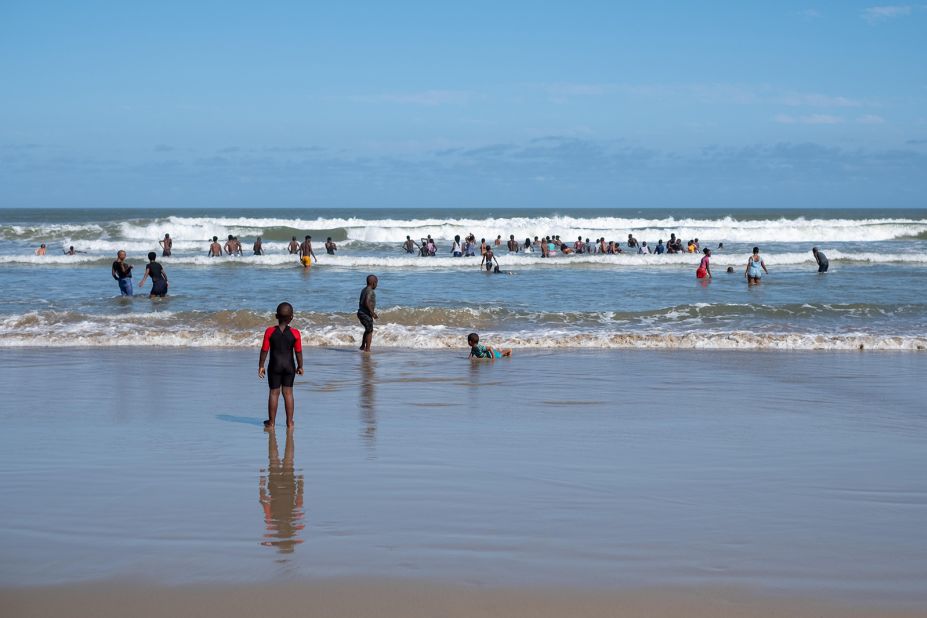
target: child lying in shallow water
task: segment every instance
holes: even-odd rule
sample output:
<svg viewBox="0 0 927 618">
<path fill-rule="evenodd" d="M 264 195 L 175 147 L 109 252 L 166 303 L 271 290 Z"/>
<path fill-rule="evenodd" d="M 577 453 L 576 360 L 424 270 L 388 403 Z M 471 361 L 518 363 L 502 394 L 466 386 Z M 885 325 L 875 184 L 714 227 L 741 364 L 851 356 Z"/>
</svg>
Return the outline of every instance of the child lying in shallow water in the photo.
<svg viewBox="0 0 927 618">
<path fill-rule="evenodd" d="M 512 353 L 511 349 L 496 350 L 491 346 L 487 346 L 479 343 L 479 335 L 476 333 L 470 333 L 467 338 L 467 342 L 471 349 L 469 358 L 486 358 L 493 359 L 505 357 L 510 357 Z"/>
</svg>

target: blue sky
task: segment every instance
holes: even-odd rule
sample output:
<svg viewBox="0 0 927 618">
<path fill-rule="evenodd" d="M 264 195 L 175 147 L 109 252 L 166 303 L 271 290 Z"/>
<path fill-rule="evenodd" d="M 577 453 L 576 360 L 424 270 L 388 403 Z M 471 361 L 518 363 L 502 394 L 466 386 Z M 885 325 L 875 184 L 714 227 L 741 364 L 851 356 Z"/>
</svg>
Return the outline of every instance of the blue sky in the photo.
<svg viewBox="0 0 927 618">
<path fill-rule="evenodd" d="M 0 8 L 0 206 L 433 207 L 437 206 L 792 207 L 924 207 L 927 193 L 927 4 L 880 5 L 869 2 L 458 2 L 56 2 L 2 0 Z"/>
</svg>

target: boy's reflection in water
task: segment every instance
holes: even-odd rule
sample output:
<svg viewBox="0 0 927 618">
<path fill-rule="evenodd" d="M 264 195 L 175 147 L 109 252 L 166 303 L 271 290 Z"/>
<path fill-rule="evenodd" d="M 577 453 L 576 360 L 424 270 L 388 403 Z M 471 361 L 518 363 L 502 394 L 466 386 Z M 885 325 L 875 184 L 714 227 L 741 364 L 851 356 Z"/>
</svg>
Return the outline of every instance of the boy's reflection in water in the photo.
<svg viewBox="0 0 927 618">
<path fill-rule="evenodd" d="M 361 438 L 368 448 L 375 447 L 377 425 L 376 410 L 376 360 L 368 354 L 361 359 L 361 384 L 359 404 L 362 420 Z"/>
<path fill-rule="evenodd" d="M 260 477 L 259 484 L 259 498 L 264 511 L 266 531 L 262 545 L 275 547 L 282 554 L 291 554 L 302 540 L 298 538 L 299 531 L 304 529 L 303 491 L 304 487 L 303 475 L 294 473 L 294 429 L 287 429 L 284 456 L 280 461 L 276 435 L 273 429 L 266 430 L 268 437 L 268 467 Z"/>
</svg>

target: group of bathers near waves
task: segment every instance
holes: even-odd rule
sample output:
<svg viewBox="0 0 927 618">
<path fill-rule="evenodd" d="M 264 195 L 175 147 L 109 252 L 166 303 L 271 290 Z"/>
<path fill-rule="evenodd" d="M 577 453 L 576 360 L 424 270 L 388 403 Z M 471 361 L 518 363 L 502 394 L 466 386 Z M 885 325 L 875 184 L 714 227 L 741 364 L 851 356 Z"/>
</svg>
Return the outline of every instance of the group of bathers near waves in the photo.
<svg viewBox="0 0 927 618">
<path fill-rule="evenodd" d="M 694 238 L 684 244 L 673 232 L 666 244 L 661 238 L 655 246 L 649 246 L 646 241 L 641 242 L 630 233 L 624 248 L 619 241 L 606 241 L 604 236 L 593 241 L 589 238 L 578 237 L 575 242 L 563 241 L 559 235 L 551 235 L 543 237 L 526 238 L 523 242 L 516 240 L 514 234 L 510 235 L 508 241 L 503 241 L 501 234 L 491 244 L 484 237 L 478 242 L 472 233 L 461 239 L 460 235 L 455 235 L 449 250 L 452 257 L 468 257 L 475 256 L 478 249 L 481 256 L 485 256 L 489 252 L 493 254 L 504 246 L 509 254 L 526 253 L 539 253 L 541 257 L 553 257 L 559 255 L 584 254 L 592 255 L 645 254 L 697 253 L 699 249 L 699 238 Z M 439 251 L 436 241 L 429 235 L 417 242 L 407 235 L 402 247 L 406 253 L 426 257 L 436 256 Z"/>
<path fill-rule="evenodd" d="M 296 236 L 292 237 L 288 245 L 287 250 L 290 255 L 297 255 L 302 265 L 307 268 L 312 266 L 313 261 L 318 261 L 313 249 L 311 235 L 306 235 L 302 243 L 298 242 Z M 219 244 L 217 235 L 213 237 L 208 253 L 209 257 L 220 257 L 224 254 L 230 256 L 243 256 L 242 244 L 236 236 L 230 235 L 224 247 Z M 254 256 L 265 255 L 261 236 L 257 236 L 252 248 Z M 332 237 L 328 237 L 324 245 L 327 255 L 335 255 L 338 248 Z"/>
<path fill-rule="evenodd" d="M 760 247 L 753 247 L 752 252 L 747 261 L 744 275 L 749 286 L 759 284 L 764 274 L 769 274 L 766 264 L 760 255 Z M 710 267 L 711 249 L 704 247 L 702 257 L 696 272 L 696 278 L 700 280 L 710 280 L 712 276 Z M 812 252 L 818 267 L 818 273 L 826 273 L 829 268 L 829 261 L 824 253 L 814 246 Z M 729 266 L 726 273 L 735 273 L 734 267 Z M 722 243 L 719 247 L 724 247 Z"/>
<path fill-rule="evenodd" d="M 694 238 L 685 243 L 672 232 L 666 244 L 661 238 L 655 247 L 649 247 L 646 241 L 639 241 L 629 233 L 625 249 L 616 241 L 606 241 L 604 237 L 592 241 L 581 236 L 572 244 L 562 241 L 559 235 L 529 238 L 521 244 L 512 234 L 504 244 L 501 234 L 490 244 L 483 237 L 477 245 L 475 235 L 469 234 L 462 241 L 460 235 L 455 235 L 450 250 L 452 257 L 475 257 L 478 248 L 481 256 L 480 268 L 485 265 L 486 271 L 501 272 L 495 251 L 504 245 L 510 254 L 539 252 L 545 258 L 561 255 L 581 254 L 596 255 L 613 255 L 629 253 L 644 254 L 657 254 L 697 253 L 701 250 L 703 256 L 696 271 L 697 279 L 712 279 L 710 266 L 711 248 L 700 248 L 699 239 Z M 430 234 L 419 243 L 407 235 L 402 247 L 409 254 L 417 254 L 423 257 L 435 257 L 439 249 Z M 755 246 L 743 272 L 750 285 L 758 284 L 764 273 L 768 275 L 768 269 L 759 254 L 759 248 Z M 823 252 L 814 246 L 812 253 L 816 261 L 819 274 L 829 270 L 829 261 Z M 727 272 L 734 273 L 733 267 L 728 267 Z M 723 243 L 719 243 L 718 249 L 723 249 Z"/>
</svg>

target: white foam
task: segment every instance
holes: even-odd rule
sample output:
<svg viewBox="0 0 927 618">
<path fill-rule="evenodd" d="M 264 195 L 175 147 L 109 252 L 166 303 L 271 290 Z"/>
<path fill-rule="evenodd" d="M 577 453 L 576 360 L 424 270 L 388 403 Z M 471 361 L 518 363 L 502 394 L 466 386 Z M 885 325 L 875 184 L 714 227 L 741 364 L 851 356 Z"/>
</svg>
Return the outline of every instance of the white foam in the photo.
<svg viewBox="0 0 927 618">
<path fill-rule="evenodd" d="M 572 242 L 577 236 L 624 241 L 629 233 L 653 243 L 674 233 L 685 240 L 698 237 L 702 240 L 755 243 L 770 242 L 859 242 L 888 240 L 927 232 L 927 220 L 898 218 L 866 219 L 824 219 L 784 218 L 760 220 L 741 220 L 731 217 L 713 219 L 679 218 L 576 217 L 567 216 L 444 219 L 432 217 L 417 219 L 306 218 L 192 217 L 174 216 L 148 223 L 125 222 L 120 228 L 125 239 L 158 239 L 167 233 L 180 240 L 205 240 L 215 234 L 224 237 L 228 234 L 247 236 L 261 235 L 269 228 L 286 228 L 296 230 L 312 230 L 345 229 L 349 239 L 383 243 L 399 243 L 409 234 L 414 240 L 428 235 L 446 241 L 456 235 L 475 234 L 478 238 L 495 239 L 498 234 L 507 239 L 510 234 L 521 242 L 527 237 L 558 234 Z"/>
<path fill-rule="evenodd" d="M 512 332 L 482 332 L 482 339 L 495 346 L 522 349 L 620 349 L 631 348 L 664 349 L 719 349 L 830 350 L 894 350 L 927 351 L 927 335 L 891 335 L 865 332 L 836 334 L 789 332 L 766 333 L 742 330 L 669 332 L 665 329 L 632 332 L 608 330 L 561 330 L 545 328 Z M 31 312 L 27 314 L 8 316 L 0 320 L 0 347 L 24 347 L 41 345 L 50 328 L 55 329 L 55 346 L 120 347 L 124 346 L 213 347 L 255 347 L 260 341 L 260 329 L 255 327 L 231 329 L 192 328 L 184 315 L 168 312 L 134 314 L 115 320 L 113 316 Z M 423 349 L 462 349 L 469 327 L 438 325 L 403 325 L 387 323 L 377 325 L 376 347 Z M 354 346 L 359 343 L 360 329 L 356 324 L 329 323 L 325 324 L 308 324 L 301 329 L 304 346 Z"/>
</svg>

